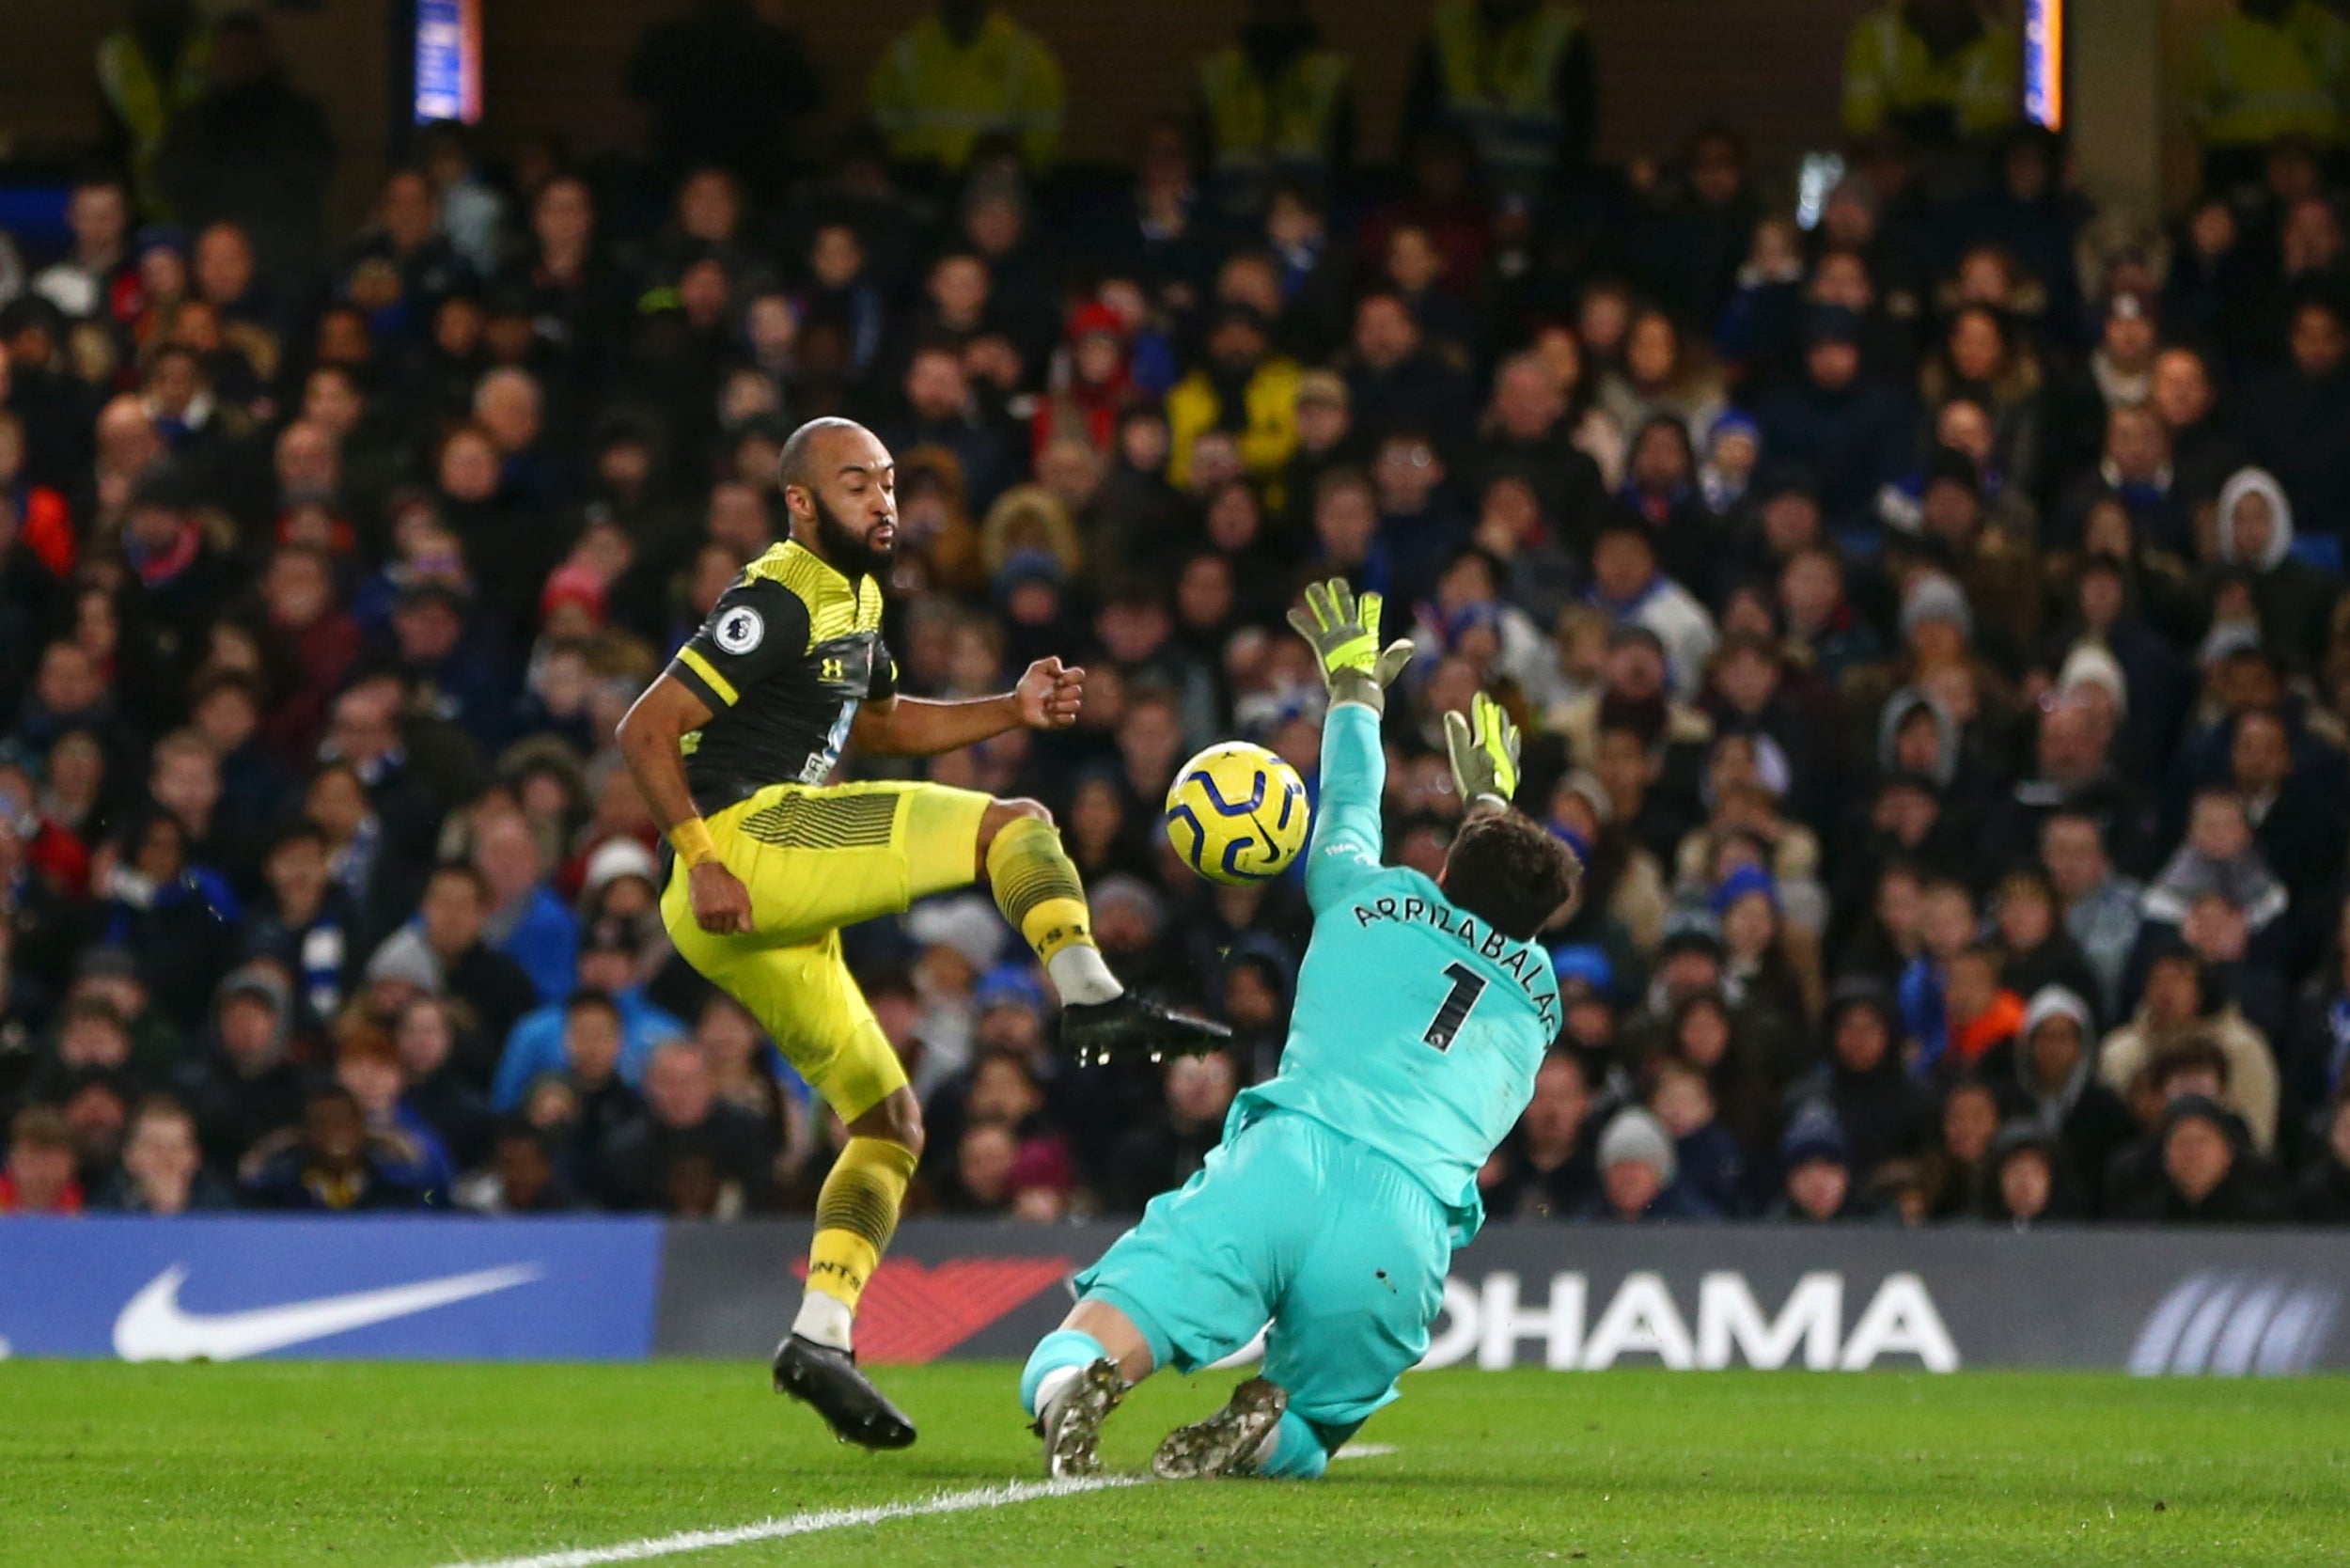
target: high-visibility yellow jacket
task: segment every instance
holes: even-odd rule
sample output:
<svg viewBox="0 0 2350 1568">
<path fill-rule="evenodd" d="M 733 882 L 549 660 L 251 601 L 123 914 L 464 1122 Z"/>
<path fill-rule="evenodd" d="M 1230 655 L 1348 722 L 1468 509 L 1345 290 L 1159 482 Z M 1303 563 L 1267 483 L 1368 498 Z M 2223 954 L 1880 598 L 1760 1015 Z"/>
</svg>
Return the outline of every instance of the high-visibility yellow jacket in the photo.
<svg viewBox="0 0 2350 1568">
<path fill-rule="evenodd" d="M 1969 137 L 1994 133 L 2015 121 L 2019 112 L 2020 44 L 2012 29 L 1994 24 L 1970 44 L 1938 62 L 1932 56 L 1923 39 L 1908 26 L 1901 4 L 1895 3 L 1862 17 L 1847 38 L 1842 94 L 1842 118 L 1847 132 L 1864 135 L 1881 128 L 1888 117 L 1935 108 L 1950 108 L 1959 130 Z"/>
<path fill-rule="evenodd" d="M 1237 437 L 1247 476 L 1261 487 L 1276 487 L 1298 443 L 1294 404 L 1301 367 L 1285 356 L 1274 355 L 1261 362 L 1244 390 L 1244 424 Z M 1165 404 L 1171 440 L 1167 478 L 1179 490 L 1188 485 L 1192 445 L 1200 434 L 1224 426 L 1224 411 L 1220 394 L 1204 370 L 1192 372 L 1168 392 Z M 1268 504 L 1277 508 L 1281 499 L 1267 491 Z"/>
<path fill-rule="evenodd" d="M 1200 88 L 1214 164 L 1225 171 L 1326 170 L 1331 161 L 1336 120 L 1348 86 L 1350 68 L 1343 55 L 1324 49 L 1303 50 L 1286 64 L 1277 79 L 1267 83 L 1245 50 L 1235 44 L 1204 58 L 1200 64 Z"/>
<path fill-rule="evenodd" d="M 1476 0 L 1442 0 L 1433 17 L 1433 40 L 1446 114 L 1470 136 L 1487 171 L 1502 180 L 1543 173 L 1554 165 L 1566 118 L 1553 93 L 1559 63 L 1583 25 L 1579 12 L 1565 7 L 1544 3 L 1496 31 Z"/>
<path fill-rule="evenodd" d="M 869 102 L 873 118 L 898 160 L 958 169 L 967 161 L 974 143 L 983 135 L 1007 132 L 1016 136 L 1031 167 L 1042 167 L 1055 157 L 1062 129 L 1065 100 L 1060 65 L 1044 42 L 1000 13 L 991 12 L 967 48 L 955 42 L 935 14 L 926 16 L 894 40 L 875 67 L 869 83 Z"/>
<path fill-rule="evenodd" d="M 2232 10 L 2206 29 L 2198 46 L 2186 91 L 2187 112 L 2205 146 L 2232 149 L 2263 146 L 2282 134 L 2299 133 L 2325 144 L 2342 141 L 2345 130 L 2345 87 L 2350 87 L 2350 26 L 2321 6 L 2302 0 L 2277 24 Z"/>
<path fill-rule="evenodd" d="M 153 175 L 154 161 L 175 113 L 202 96 L 212 44 L 209 31 L 200 30 L 191 36 L 176 64 L 151 62 L 133 30 L 125 26 L 105 34 L 95 48 L 95 70 L 102 93 L 129 136 L 133 182 L 142 210 L 162 216 L 165 207 Z"/>
</svg>

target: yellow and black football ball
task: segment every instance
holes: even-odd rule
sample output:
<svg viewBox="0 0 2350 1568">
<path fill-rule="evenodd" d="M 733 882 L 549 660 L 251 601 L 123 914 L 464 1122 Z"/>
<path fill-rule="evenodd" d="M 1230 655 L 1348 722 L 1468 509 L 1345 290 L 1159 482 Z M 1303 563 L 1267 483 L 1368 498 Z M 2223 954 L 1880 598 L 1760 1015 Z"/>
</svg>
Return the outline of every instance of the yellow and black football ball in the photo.
<svg viewBox="0 0 2350 1568">
<path fill-rule="evenodd" d="M 1251 743 L 1232 741 L 1207 747 L 1183 765 L 1167 792 L 1163 821 L 1170 844 L 1187 866 L 1211 882 L 1243 886 L 1275 877 L 1290 867 L 1308 840 L 1311 814 L 1304 784 L 1296 771 L 1274 752 Z"/>
</svg>

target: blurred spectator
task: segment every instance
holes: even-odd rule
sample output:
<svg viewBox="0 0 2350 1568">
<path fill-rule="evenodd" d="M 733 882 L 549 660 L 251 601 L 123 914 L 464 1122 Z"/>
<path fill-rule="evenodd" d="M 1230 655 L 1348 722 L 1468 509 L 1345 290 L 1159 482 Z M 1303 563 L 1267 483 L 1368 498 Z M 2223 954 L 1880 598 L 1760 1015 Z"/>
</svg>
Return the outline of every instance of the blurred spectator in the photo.
<svg viewBox="0 0 2350 1568">
<path fill-rule="evenodd" d="M 1597 1196 L 1598 1177 L 1592 1138 L 1585 1132 L 1591 1104 L 1583 1068 L 1574 1054 L 1553 1051 L 1537 1073 L 1532 1100 L 1511 1140 L 1495 1154 L 1479 1179 L 1486 1207 L 1495 1216 L 1571 1217 L 1580 1213 Z"/>
<path fill-rule="evenodd" d="M 0 1214 L 76 1215 L 84 1210 L 85 1195 L 76 1176 L 73 1142 L 65 1116 L 54 1109 L 37 1105 L 20 1111 L 11 1121 L 6 1160 L 0 1164 Z"/>
<path fill-rule="evenodd" d="M 143 1101 L 131 1121 L 122 1150 L 119 1168 L 94 1200 L 97 1208 L 130 1214 L 160 1216 L 229 1209 L 236 1203 L 233 1190 L 203 1163 L 194 1120 L 181 1105 L 164 1096 Z"/>
<path fill-rule="evenodd" d="M 2119 1092 L 2129 1089 L 2137 1075 L 2175 1045 L 2190 1042 L 2216 1052 L 2223 1064 L 2221 1080 L 2211 1092 L 2244 1124 L 2254 1146 L 2264 1151 L 2273 1143 L 2277 1130 L 2279 1095 L 2276 1059 L 2267 1041 L 2247 1022 L 2233 1002 L 2216 993 L 2206 967 L 2192 953 L 2174 947 L 2160 952 L 2148 967 L 2140 1008 L 2129 1023 L 2107 1036 L 2099 1050 L 2099 1071 L 2106 1084 Z"/>
<path fill-rule="evenodd" d="M 1891 1000 L 1883 991 L 1864 980 L 1846 980 L 1829 999 L 1825 1025 L 1828 1059 L 1793 1092 L 1799 1104 L 1820 1105 L 1834 1119 L 1842 1145 L 1840 1156 L 1851 1182 L 1866 1183 L 1879 1166 L 1890 1158 L 1914 1156 L 1923 1149 L 1932 1112 L 1932 1098 L 1906 1072 Z M 1790 1119 L 1790 1137 L 1802 1111 Z"/>
<path fill-rule="evenodd" d="M 1219 1054 L 1195 1058 L 1178 1058 L 1166 1063 L 1164 1116 L 1129 1132 L 1111 1152 L 1105 1200 L 1120 1212 L 1137 1212 L 1152 1196 L 1180 1187 L 1198 1170 L 1208 1152 L 1221 1140 L 1225 1119 L 1237 1090 L 1237 1076 L 1231 1058 Z"/>
<path fill-rule="evenodd" d="M 1785 1172 L 1783 1194 L 1763 1212 L 1766 1218 L 1794 1223 L 1827 1223 L 1863 1217 L 1855 1194 L 1849 1148 L 1841 1124 L 1824 1104 L 1807 1105 L 1791 1122 L 1779 1149 L 1779 1162 Z"/>
<path fill-rule="evenodd" d="M 1590 155 L 1595 131 L 1597 95 L 1591 44 L 1577 12 L 1546 0 L 1439 0 L 1416 65 L 1405 111 L 1404 138 L 1408 144 L 1437 125 L 1465 135 L 1486 175 L 1500 187 L 1529 195 L 1559 173 L 1579 173 Z"/>
<path fill-rule="evenodd" d="M 599 1184 L 610 1206 L 619 1209 L 660 1212 L 687 1217 L 731 1218 L 765 1201 L 770 1175 L 766 1136 L 756 1116 L 741 1106 L 715 1099 L 708 1067 L 690 1044 L 681 1041 L 656 1047 L 645 1069 L 644 1112 L 616 1131 L 601 1152 Z"/>
<path fill-rule="evenodd" d="M 2033 994 L 2018 1039 L 2015 1065 L 2029 1111 L 2053 1142 L 2047 1155 L 2053 1170 L 2060 1171 L 2092 1200 L 2115 1153 L 2134 1136 L 2135 1127 L 2121 1098 L 2096 1076 L 2090 1011 L 2078 994 L 2051 984 Z"/>
<path fill-rule="evenodd" d="M 153 159 L 154 177 L 173 216 L 192 230 L 225 222 L 237 225 L 268 276 L 306 278 L 320 253 L 323 207 L 337 152 L 321 108 L 289 84 L 261 18 L 248 11 L 224 17 L 212 27 L 202 93 L 173 115 Z"/>
<path fill-rule="evenodd" d="M 893 39 L 874 68 L 867 89 L 870 112 L 898 162 L 933 173 L 960 173 L 981 141 L 1000 136 L 1015 147 L 1032 171 L 1042 171 L 1054 161 L 1061 133 L 1064 107 L 1061 66 L 1048 45 L 984 0 L 940 0 L 935 11 Z"/>
<path fill-rule="evenodd" d="M 1324 46 L 1306 0 L 1251 0 L 1236 41 L 1200 60 L 1198 74 L 1199 109 L 1212 174 L 1219 189 L 1219 204 L 1234 213 L 1261 211 L 1275 179 L 1329 180 L 1347 171 L 1355 138 L 1351 66 L 1345 55 Z"/>
<path fill-rule="evenodd" d="M 510 958 L 488 946 L 485 939 L 491 895 L 486 878 L 469 863 L 454 862 L 436 867 L 425 886 L 415 924 L 402 928 L 377 949 L 367 967 L 370 979 L 393 969 L 415 976 L 421 990 L 462 999 L 478 1021 L 485 1052 L 494 1052 L 536 1003 L 537 991 L 527 974 Z"/>
<path fill-rule="evenodd" d="M 234 1170 L 244 1154 L 265 1137 L 293 1124 L 303 1114 L 305 1077 L 288 1058 L 292 1001 L 277 972 L 264 963 L 253 963 L 233 971 L 220 984 L 208 1047 L 182 1066 L 177 1077 L 180 1097 L 193 1114 L 208 1162 L 221 1170 Z"/>
<path fill-rule="evenodd" d="M 644 1077 L 644 1061 L 665 1039 L 683 1039 L 687 1027 L 651 1002 L 634 967 L 644 941 L 639 922 L 611 914 L 588 927 L 578 949 L 578 967 L 565 979 L 564 999 L 546 1001 L 515 1024 L 498 1058 L 498 1074 L 491 1092 L 501 1113 L 518 1107 L 537 1075 L 564 1066 L 571 1003 L 583 991 L 608 997 L 620 1028 L 616 1067 L 623 1084 L 637 1085 Z"/>
<path fill-rule="evenodd" d="M 1993 1146 L 2001 1121 L 1998 1093 L 1988 1081 L 1965 1077 L 1950 1084 L 1942 1100 L 1939 1143 L 1925 1161 L 1927 1215 L 1935 1221 L 1991 1218 L 1997 1200 Z"/>
<path fill-rule="evenodd" d="M 624 82 L 629 94 L 646 105 L 651 118 L 651 147 L 655 168 L 670 178 L 710 163 L 729 167 L 759 192 L 780 194 L 793 150 L 790 139 L 797 119 L 822 107 L 823 85 L 796 33 L 780 20 L 787 8 L 771 0 L 702 0 L 691 12 L 648 27 L 630 58 Z"/>
<path fill-rule="evenodd" d="M 2018 92 L 2018 42 L 2013 31 L 1994 20 L 1976 0 L 1891 0 L 1858 20 L 1847 39 L 1843 86 L 1843 121 L 1846 132 L 1860 137 L 1891 128 L 1926 146 L 1983 138 L 1999 131 L 2015 118 Z"/>
<path fill-rule="evenodd" d="M 457 1203 L 471 1212 L 491 1215 L 518 1215 L 568 1213 L 579 1205 L 551 1152 L 543 1135 L 526 1123 L 503 1124 L 494 1137 L 489 1164 L 459 1188 Z"/>
<path fill-rule="evenodd" d="M 1603 1221 L 1638 1223 L 1711 1221 L 1721 1217 L 1718 1212 L 1676 1179 L 1680 1171 L 1671 1141 L 1662 1124 L 1647 1111 L 1636 1106 L 1617 1111 L 1599 1138 L 1596 1156 L 1601 1191 L 1585 1205 L 1581 1217 Z"/>
<path fill-rule="evenodd" d="M 410 1210 L 446 1202 L 446 1194 L 428 1191 L 417 1182 L 421 1164 L 416 1147 L 396 1133 L 370 1128 L 356 1097 L 341 1087 L 323 1087 L 310 1091 L 301 1105 L 299 1127 L 289 1127 L 257 1143 L 241 1165 L 241 1193 L 246 1206 L 265 1209 L 337 1212 Z"/>
<path fill-rule="evenodd" d="M 2043 1225 L 2076 1222 L 2085 1215 L 2083 1208 L 2057 1157 L 2054 1136 L 2041 1123 L 2027 1121 L 2008 1123 L 1995 1138 L 1992 1150 L 1994 1196 L 1990 1217 L 2019 1231 Z"/>
<path fill-rule="evenodd" d="M 2350 29 L 2333 13 L 2300 0 L 2242 0 L 2209 23 L 2197 41 L 2185 99 L 2214 181 L 2252 176 L 2266 147 L 2290 135 L 2327 147 L 2342 140 L 2344 94 L 2350 87 Z"/>
<path fill-rule="evenodd" d="M 396 1173 L 436 1204 L 448 1203 L 455 1183 L 455 1168 L 447 1147 L 428 1120 L 407 1100 L 407 1071 L 391 1036 L 372 1024 L 353 1020 L 343 1029 L 335 1057 L 335 1083 L 349 1091 L 359 1105 L 370 1132 L 408 1151 L 408 1160 Z"/>
<path fill-rule="evenodd" d="M 156 158 L 177 117 L 203 94 L 213 40 L 212 31 L 191 0 L 134 0 L 126 22 L 99 39 L 95 63 L 98 86 L 107 112 L 109 143 L 117 160 L 135 170 L 142 206 L 161 216 L 167 212 L 153 174 Z M 86 306 L 75 314 L 90 314 Z"/>
<path fill-rule="evenodd" d="M 1179 489 L 1193 487 L 1195 447 L 1200 435 L 1211 431 L 1230 431 L 1239 437 L 1244 470 L 1261 484 L 1277 480 L 1295 452 L 1299 369 L 1292 361 L 1272 353 L 1265 321 L 1253 307 L 1237 305 L 1220 308 L 1206 338 L 1204 364 L 1167 394 L 1167 408 L 1171 451 L 1166 478 Z"/>
<path fill-rule="evenodd" d="M 496 950 L 514 960 L 536 987 L 542 1001 L 552 1001 L 571 992 L 579 938 L 579 924 L 567 904 L 547 885 L 541 852 L 529 823 L 519 813 L 500 813 L 480 823 L 476 832 L 473 857 L 495 903 L 483 930 Z"/>
<path fill-rule="evenodd" d="M 2240 1123 L 2213 1101 L 2201 1096 L 2188 1095 L 2173 1101 L 2165 1111 L 2158 1130 L 2159 1164 L 2155 1179 L 2138 1190 L 2116 1195 L 2109 1211 L 2113 1217 L 2145 1223 L 2241 1225 L 2265 1223 L 2284 1217 L 2280 1198 L 2253 1154 L 2241 1144 Z"/>
</svg>

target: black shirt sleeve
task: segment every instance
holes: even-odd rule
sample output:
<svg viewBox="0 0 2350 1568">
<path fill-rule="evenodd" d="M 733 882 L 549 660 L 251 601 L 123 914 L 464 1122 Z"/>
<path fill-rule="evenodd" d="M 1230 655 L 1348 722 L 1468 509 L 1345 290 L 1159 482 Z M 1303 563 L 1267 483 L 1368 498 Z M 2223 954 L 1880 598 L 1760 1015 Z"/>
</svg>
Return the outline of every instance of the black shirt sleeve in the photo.
<svg viewBox="0 0 2350 1568">
<path fill-rule="evenodd" d="M 723 595 L 700 629 L 681 649 L 667 670 L 717 713 L 732 708 L 751 686 L 797 662 L 806 655 L 811 628 L 807 609 L 798 595 L 777 582 L 760 580 L 734 585 Z"/>
<path fill-rule="evenodd" d="M 874 645 L 866 700 L 878 702 L 889 700 L 897 696 L 899 672 L 895 659 L 885 642 L 877 639 Z"/>
</svg>

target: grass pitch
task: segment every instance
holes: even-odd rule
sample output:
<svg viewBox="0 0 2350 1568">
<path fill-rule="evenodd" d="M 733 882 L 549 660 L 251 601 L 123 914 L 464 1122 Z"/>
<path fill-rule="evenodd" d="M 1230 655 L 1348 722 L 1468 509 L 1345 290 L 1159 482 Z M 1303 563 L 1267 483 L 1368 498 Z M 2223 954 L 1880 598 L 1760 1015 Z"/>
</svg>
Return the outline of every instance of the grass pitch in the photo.
<svg viewBox="0 0 2350 1568">
<path fill-rule="evenodd" d="M 2350 1554 L 2350 1385 L 2337 1378 L 2293 1382 L 2142 1381 L 2092 1375 L 1459 1372 L 1418 1373 L 1358 1439 L 1394 1451 L 1339 1462 L 1322 1483 L 1152 1484 L 869 1524 L 659 1559 L 701 1568 L 753 1565 L 1558 1563 L 2338 1563 Z M 835 1446 L 807 1413 L 767 1392 L 763 1367 L 682 1363 L 593 1368 L 276 1364 L 171 1367 L 0 1362 L 0 1560 L 12 1568 L 204 1564 L 419 1568 L 632 1542 L 819 1510 L 904 1502 L 1037 1475 L 1036 1448 L 1015 1412 L 1015 1368 L 982 1363 L 885 1370 L 883 1380 L 923 1425 L 922 1443 L 901 1455 L 873 1456 Z M 1214 1406 L 1238 1373 L 1152 1380 L 1113 1419 L 1104 1450 L 1110 1468 L 1138 1472 L 1163 1432 Z"/>
</svg>

